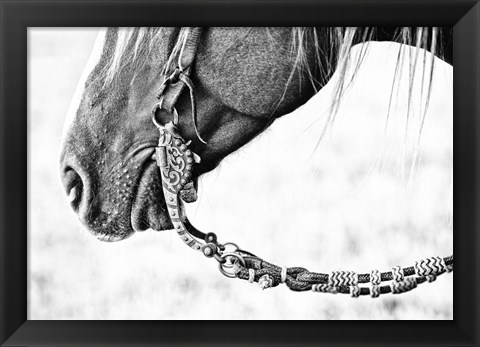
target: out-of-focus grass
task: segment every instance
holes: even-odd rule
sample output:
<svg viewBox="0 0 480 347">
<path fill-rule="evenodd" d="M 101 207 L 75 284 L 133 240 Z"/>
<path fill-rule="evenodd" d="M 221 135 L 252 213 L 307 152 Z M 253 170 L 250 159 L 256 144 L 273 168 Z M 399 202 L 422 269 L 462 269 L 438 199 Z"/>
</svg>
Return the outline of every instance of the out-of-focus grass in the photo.
<svg viewBox="0 0 480 347">
<path fill-rule="evenodd" d="M 419 165 L 412 176 L 401 174 L 402 149 L 409 151 L 415 142 L 410 137 L 404 142 L 408 70 L 404 71 L 400 89 L 385 132 L 385 122 L 396 53 L 395 45 L 374 44 L 351 89 L 346 94 L 333 128 L 314 152 L 331 98 L 329 86 L 298 111 L 279 120 L 260 137 L 224 161 L 220 168 L 202 178 L 199 202 L 186 207 L 190 219 L 202 230 L 216 232 L 221 241 L 233 241 L 250 251 L 280 265 L 303 266 L 313 271 L 350 270 L 365 272 L 375 268 L 385 270 L 395 265 L 411 265 L 415 260 L 426 256 L 451 254 L 453 242 L 451 222 L 452 138 L 452 69 L 438 61 L 430 105 L 420 143 Z M 65 114 L 96 34 L 94 30 L 36 29 L 29 31 L 29 274 L 29 319 L 453 319 L 453 275 L 444 275 L 431 284 L 424 284 L 414 291 L 400 296 L 387 295 L 374 300 L 368 298 L 352 299 L 346 296 L 309 293 L 294 293 L 283 287 L 263 291 L 247 282 L 225 278 L 217 270 L 216 263 L 185 247 L 173 232 L 146 232 L 119 243 L 102 243 L 87 234 L 68 205 L 58 179 L 57 158 Z M 414 106 L 410 119 L 410 136 L 418 129 L 420 88 L 417 82 L 414 92 Z"/>
</svg>

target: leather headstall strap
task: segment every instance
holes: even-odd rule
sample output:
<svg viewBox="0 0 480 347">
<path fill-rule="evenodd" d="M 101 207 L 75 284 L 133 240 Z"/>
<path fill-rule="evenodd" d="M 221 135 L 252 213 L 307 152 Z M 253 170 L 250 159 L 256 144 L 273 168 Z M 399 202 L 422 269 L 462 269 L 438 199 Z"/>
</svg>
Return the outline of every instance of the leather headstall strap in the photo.
<svg viewBox="0 0 480 347">
<path fill-rule="evenodd" d="M 176 68 L 172 71 L 167 68 L 163 73 L 164 79 L 157 96 L 160 101 L 155 107 L 154 112 L 161 111 L 165 111 L 173 115 L 173 124 L 178 125 L 178 113 L 174 107 L 185 87 L 188 87 L 191 101 L 191 113 L 193 125 L 198 139 L 206 145 L 206 141 L 200 136 L 197 126 L 195 89 L 190 77 L 191 72 L 202 30 L 201 26 L 184 28 L 184 40 L 181 48 L 178 54 L 178 59 Z"/>
</svg>

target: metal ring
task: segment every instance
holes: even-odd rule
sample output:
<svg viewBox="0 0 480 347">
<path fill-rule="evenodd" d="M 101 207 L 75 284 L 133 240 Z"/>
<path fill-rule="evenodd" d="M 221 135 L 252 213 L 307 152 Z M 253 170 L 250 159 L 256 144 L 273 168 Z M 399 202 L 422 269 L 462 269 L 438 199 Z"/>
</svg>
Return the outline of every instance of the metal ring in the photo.
<svg viewBox="0 0 480 347">
<path fill-rule="evenodd" d="M 237 251 L 238 249 L 239 251 L 239 249 L 238 245 L 232 242 L 226 242 L 226 243 L 222 245 L 226 250 L 227 246 L 232 246 L 233 248 L 233 250 L 229 251 L 229 253 L 233 253 Z"/>
<path fill-rule="evenodd" d="M 157 110 L 162 109 L 163 97 L 154 107 L 152 111 L 152 120 L 154 124 L 157 128 L 162 129 L 166 126 L 161 124 L 157 121 L 156 116 L 156 112 Z M 173 114 L 173 124 L 177 126 L 179 118 L 178 113 L 175 107 L 172 107 L 172 111 L 170 112 L 168 110 L 164 110 L 172 114 Z"/>
<path fill-rule="evenodd" d="M 225 263 L 219 263 L 219 269 L 221 273 L 227 277 L 231 278 L 235 278 L 236 276 L 233 272 L 229 272 L 225 270 L 233 268 L 233 262 L 231 266 L 225 265 Z M 229 257 L 235 258 L 240 262 L 243 267 L 245 267 L 245 261 L 242 256 L 236 253 L 230 252 L 229 253 L 225 253 L 221 255 L 221 258 L 226 259 Z"/>
</svg>

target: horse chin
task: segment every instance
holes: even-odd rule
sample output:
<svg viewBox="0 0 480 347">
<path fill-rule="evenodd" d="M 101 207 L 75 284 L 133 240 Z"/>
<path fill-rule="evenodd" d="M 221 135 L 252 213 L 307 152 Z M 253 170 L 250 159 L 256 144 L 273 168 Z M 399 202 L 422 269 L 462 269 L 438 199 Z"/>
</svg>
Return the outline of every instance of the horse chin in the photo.
<svg viewBox="0 0 480 347">
<path fill-rule="evenodd" d="M 105 242 L 115 242 L 123 240 L 131 236 L 135 232 L 130 232 L 132 233 L 123 234 L 119 234 L 99 233 L 94 233 L 94 235 L 97 239 L 98 240 Z"/>
<path fill-rule="evenodd" d="M 157 165 L 154 161 L 150 161 L 145 166 L 145 168 L 139 182 L 136 194 L 132 203 L 131 216 L 131 224 L 134 231 L 143 231 L 150 228 L 156 231 L 171 229 L 173 228 L 167 210 L 162 189 Z"/>
</svg>

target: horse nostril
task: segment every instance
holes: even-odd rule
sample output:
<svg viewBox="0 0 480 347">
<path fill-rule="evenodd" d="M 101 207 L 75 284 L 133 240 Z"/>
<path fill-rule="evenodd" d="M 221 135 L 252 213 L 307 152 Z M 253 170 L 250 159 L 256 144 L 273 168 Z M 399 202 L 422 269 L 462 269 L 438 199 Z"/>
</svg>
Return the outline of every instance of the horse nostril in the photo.
<svg viewBox="0 0 480 347">
<path fill-rule="evenodd" d="M 80 175 L 76 171 L 70 167 L 66 167 L 63 177 L 63 183 L 66 190 L 68 200 L 75 211 L 77 210 L 81 200 L 83 185 Z"/>
</svg>

